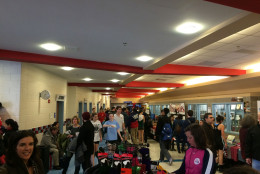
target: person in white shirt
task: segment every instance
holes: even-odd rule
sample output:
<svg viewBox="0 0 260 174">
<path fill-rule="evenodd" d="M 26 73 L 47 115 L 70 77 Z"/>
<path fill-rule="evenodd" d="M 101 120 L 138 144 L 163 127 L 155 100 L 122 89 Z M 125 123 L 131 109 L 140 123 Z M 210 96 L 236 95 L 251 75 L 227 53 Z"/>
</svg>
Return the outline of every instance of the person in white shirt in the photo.
<svg viewBox="0 0 260 174">
<path fill-rule="evenodd" d="M 119 129 L 120 133 L 122 136 L 126 134 L 125 124 L 124 121 L 124 116 L 120 113 L 122 112 L 122 108 L 119 106 L 117 106 L 116 109 L 116 113 L 114 114 L 114 118 L 118 123 L 120 127 Z M 118 139 L 118 143 L 121 143 L 121 139 L 118 135 L 117 141 Z"/>
<path fill-rule="evenodd" d="M 94 164 L 95 152 L 98 151 L 99 142 L 103 141 L 102 140 L 102 125 L 100 121 L 98 119 L 98 114 L 96 113 L 92 113 L 92 118 L 91 123 L 93 124 L 94 128 L 94 152 L 92 156 L 92 163 L 94 167 Z"/>
</svg>

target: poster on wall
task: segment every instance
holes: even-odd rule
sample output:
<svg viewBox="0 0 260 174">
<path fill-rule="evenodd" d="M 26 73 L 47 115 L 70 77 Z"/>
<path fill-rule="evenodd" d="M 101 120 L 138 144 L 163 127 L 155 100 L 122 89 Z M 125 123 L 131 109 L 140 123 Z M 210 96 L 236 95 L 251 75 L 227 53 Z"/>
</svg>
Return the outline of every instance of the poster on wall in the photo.
<svg viewBox="0 0 260 174">
<path fill-rule="evenodd" d="M 185 104 L 183 103 L 170 103 L 169 107 L 170 105 L 170 108 L 169 109 L 171 114 L 180 114 L 185 115 Z"/>
</svg>

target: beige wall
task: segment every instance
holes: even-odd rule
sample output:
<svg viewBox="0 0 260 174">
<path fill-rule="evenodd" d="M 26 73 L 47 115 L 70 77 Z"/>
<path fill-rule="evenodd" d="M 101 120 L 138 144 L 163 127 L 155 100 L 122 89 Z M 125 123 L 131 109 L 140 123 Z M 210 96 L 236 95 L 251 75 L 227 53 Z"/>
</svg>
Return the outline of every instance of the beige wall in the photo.
<svg viewBox="0 0 260 174">
<path fill-rule="evenodd" d="M 67 118 L 72 118 L 73 116 L 78 114 L 78 106 L 79 102 L 86 103 L 87 103 L 87 109 L 88 113 L 90 110 L 89 105 L 90 101 L 92 104 L 92 108 L 95 107 L 97 112 L 97 103 L 100 102 L 99 107 L 103 106 L 103 102 L 104 103 L 106 108 L 109 107 L 110 107 L 110 98 L 105 96 L 103 96 L 99 93 L 91 92 L 93 91 L 89 89 L 84 87 L 79 87 L 69 86 L 68 89 L 68 96 L 67 100 L 68 102 L 67 109 L 68 107 L 67 114 Z"/>
<path fill-rule="evenodd" d="M 119 103 L 123 104 L 125 100 L 126 101 L 132 101 L 132 103 L 140 103 L 140 99 L 138 98 L 112 98 L 111 100 L 111 104 L 121 104 Z"/>
<path fill-rule="evenodd" d="M 56 112 L 56 106 L 57 108 L 56 99 L 56 94 L 63 95 L 67 96 L 67 82 L 65 79 L 43 70 L 31 64 L 27 63 L 22 63 L 21 80 L 21 92 L 20 113 L 20 117 L 19 121 L 20 129 L 28 129 L 45 125 L 52 124 L 57 119 L 53 117 Z M 51 94 L 50 101 L 48 104 L 48 100 L 45 100 L 39 97 L 39 94 L 44 90 L 48 90 Z M 66 98 L 65 96 L 64 109 L 64 118 L 66 118 Z"/>
<path fill-rule="evenodd" d="M 21 67 L 21 63 L 15 62 L 4 61 L 0 60 L 0 101 L 3 105 L 5 108 L 1 109 L 0 112 L 0 116 L 4 122 L 5 119 L 12 117 L 14 120 L 19 121 L 20 100 L 20 95 Z"/>
</svg>

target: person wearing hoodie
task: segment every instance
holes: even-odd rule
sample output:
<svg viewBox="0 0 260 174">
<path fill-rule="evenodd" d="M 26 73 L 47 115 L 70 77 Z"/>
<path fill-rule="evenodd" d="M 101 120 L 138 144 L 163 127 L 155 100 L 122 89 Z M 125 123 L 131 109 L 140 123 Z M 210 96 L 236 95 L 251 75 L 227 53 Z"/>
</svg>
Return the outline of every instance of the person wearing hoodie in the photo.
<svg viewBox="0 0 260 174">
<path fill-rule="evenodd" d="M 164 108 L 162 112 L 162 114 L 158 121 L 156 128 L 155 136 L 155 140 L 157 138 L 159 140 L 160 148 L 160 161 L 164 161 L 164 157 L 166 157 L 169 162 L 170 166 L 172 164 L 172 160 L 173 160 L 169 152 L 168 152 L 170 144 L 170 141 L 165 141 L 161 138 L 163 138 L 163 136 L 162 132 L 165 124 L 168 123 L 170 124 L 170 118 L 167 116 L 169 112 L 169 110 L 168 108 Z"/>
</svg>

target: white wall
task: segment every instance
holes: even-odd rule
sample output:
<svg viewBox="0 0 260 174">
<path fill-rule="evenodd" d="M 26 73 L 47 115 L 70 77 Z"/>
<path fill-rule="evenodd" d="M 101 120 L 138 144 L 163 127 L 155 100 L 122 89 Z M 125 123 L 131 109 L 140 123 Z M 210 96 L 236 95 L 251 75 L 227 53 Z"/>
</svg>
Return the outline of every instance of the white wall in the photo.
<svg viewBox="0 0 260 174">
<path fill-rule="evenodd" d="M 21 80 L 21 92 L 20 115 L 20 119 L 19 121 L 20 129 L 28 129 L 32 128 L 46 125 L 51 124 L 57 119 L 53 117 L 56 112 L 57 104 L 56 99 L 56 94 L 67 95 L 67 82 L 64 78 L 60 77 L 41 69 L 37 67 L 32 64 L 26 63 L 22 63 Z M 47 90 L 51 93 L 50 102 L 48 104 L 48 100 L 44 100 L 38 96 L 43 90 Z M 66 118 L 66 98 L 65 96 L 64 109 L 64 118 Z"/>
<path fill-rule="evenodd" d="M 1 115 L 3 121 L 10 117 L 17 121 L 19 121 L 20 99 L 20 91 L 21 71 L 21 63 L 8 61 L 4 61 L 0 60 L 0 101 L 3 105 L 5 108 L 0 111 L 0 117 Z"/>
</svg>

